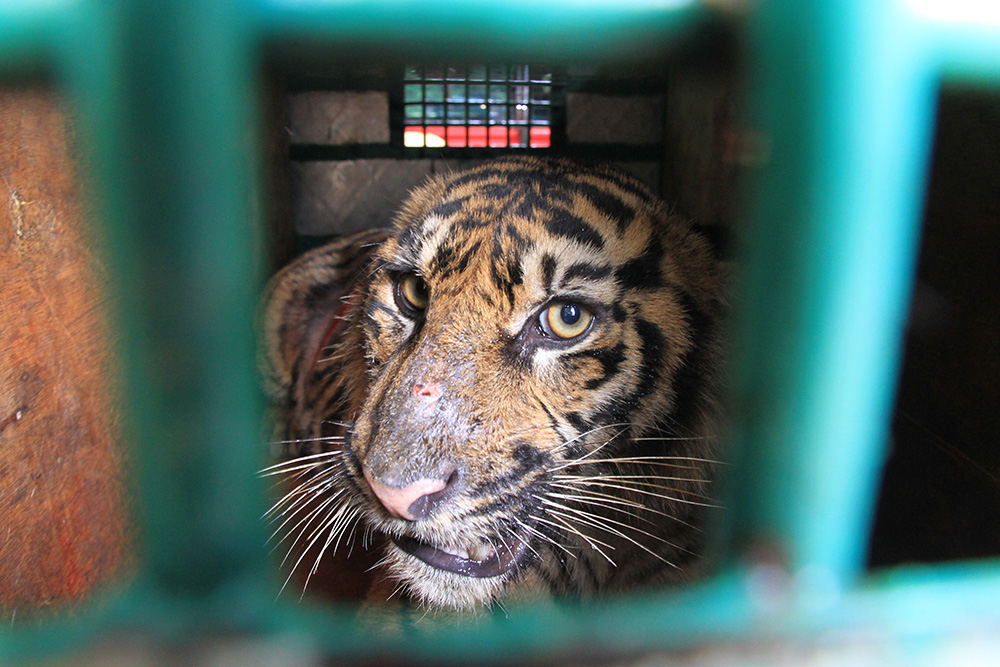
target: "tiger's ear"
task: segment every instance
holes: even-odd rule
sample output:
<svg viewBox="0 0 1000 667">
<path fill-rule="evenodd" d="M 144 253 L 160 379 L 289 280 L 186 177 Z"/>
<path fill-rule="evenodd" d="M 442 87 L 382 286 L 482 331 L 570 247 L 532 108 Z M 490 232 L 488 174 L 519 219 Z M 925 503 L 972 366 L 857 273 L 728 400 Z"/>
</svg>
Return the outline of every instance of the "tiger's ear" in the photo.
<svg viewBox="0 0 1000 667">
<path fill-rule="evenodd" d="M 285 398 L 295 381 L 296 369 L 313 359 L 336 335 L 337 318 L 342 318 L 350 305 L 348 299 L 365 278 L 374 250 L 391 234 L 389 230 L 378 229 L 366 231 L 343 237 L 306 253 L 281 270 L 269 281 L 262 300 L 259 321 L 259 364 L 266 392 L 277 401 Z"/>
</svg>

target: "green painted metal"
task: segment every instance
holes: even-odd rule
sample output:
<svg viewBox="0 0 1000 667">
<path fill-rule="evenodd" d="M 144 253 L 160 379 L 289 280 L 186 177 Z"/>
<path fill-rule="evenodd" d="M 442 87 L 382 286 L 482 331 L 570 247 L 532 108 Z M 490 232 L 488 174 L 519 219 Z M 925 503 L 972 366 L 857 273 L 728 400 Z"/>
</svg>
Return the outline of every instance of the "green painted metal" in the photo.
<svg viewBox="0 0 1000 667">
<path fill-rule="evenodd" d="M 919 207 L 933 116 L 934 82 L 907 18 L 895 5 L 864 0 L 819 3 L 773 0 L 749 18 L 750 49 L 758 54 L 752 79 L 752 126 L 760 128 L 769 155 L 753 176 L 744 283 L 740 309 L 734 406 L 741 426 L 729 516 L 732 523 L 729 554 L 749 545 L 785 562 L 805 586 L 837 590 L 852 583 L 860 570 L 883 452 L 903 321 L 906 313 L 919 225 Z"/>
<path fill-rule="evenodd" d="M 276 603 L 260 604 L 259 590 L 236 587 L 229 593 L 192 598 L 170 595 L 141 584 L 127 594 L 103 602 L 71 619 L 65 619 L 0 639 L 0 661 L 7 665 L 21 657 L 65 654 L 111 632 L 150 638 L 165 645 L 189 643 L 211 637 L 216 631 L 239 631 L 300 647 L 307 653 L 323 653 L 346 659 L 377 656 L 468 663 L 486 655 L 505 660 L 544 656 L 610 657 L 641 652 L 690 650 L 713 645 L 784 643 L 802 647 L 865 645 L 879 647 L 879 655 L 904 654 L 914 646 L 941 648 L 949 637 L 996 637 L 1000 630 L 1000 564 L 993 562 L 900 569 L 874 576 L 861 586 L 836 599 L 801 594 L 794 582 L 772 567 L 729 572 L 703 586 L 662 595 L 624 597 L 586 608 L 571 604 L 519 608 L 514 615 L 479 618 L 475 623 L 435 627 L 433 633 L 409 626 L 396 633 L 379 634 L 353 623 L 345 610 Z M 916 664 L 905 660 L 887 664 Z"/>
<path fill-rule="evenodd" d="M 996 39 L 1000 27 L 1000 7 L 994 3 L 971 0 L 957 0 L 953 2 L 940 2 L 936 0 L 906 0 L 905 5 L 913 19 L 911 29 L 919 33 L 917 37 L 935 69 L 947 77 L 964 83 L 979 82 L 997 85 L 1000 81 L 1000 40 Z"/>
<path fill-rule="evenodd" d="M 874 633 L 905 646 L 938 641 L 975 626 L 1000 635 L 1000 563 L 962 564 L 860 577 L 860 566 L 883 449 L 885 426 L 914 249 L 935 90 L 940 75 L 995 83 L 1000 76 L 1000 24 L 948 19 L 921 14 L 922 0 L 768 1 L 755 4 L 743 19 L 750 67 L 751 118 L 766 154 L 749 197 L 732 434 L 737 446 L 719 538 L 725 570 L 702 586 L 661 595 L 626 598 L 587 608 L 558 603 L 428 634 L 418 627 L 378 640 L 340 609 L 319 610 L 276 595 L 279 584 L 263 552 L 262 490 L 252 473 L 261 466 L 251 329 L 259 276 L 255 72 L 263 53 L 329 58 L 410 53 L 485 53 L 518 57 L 607 58 L 664 47 L 717 17 L 695 2 L 483 1 L 81 0 L 41 4 L 0 0 L 0 73 L 9 76 L 51 71 L 75 104 L 117 294 L 143 550 L 137 581 L 77 614 L 37 627 L 16 626 L 0 635 L 0 662 L 77 646 L 104 632 L 132 632 L 170 642 L 235 632 L 258 633 L 345 657 L 364 655 L 373 648 L 411 658 L 539 655 L 576 651 L 630 652 L 698 646 L 706 642 L 792 641 L 811 646 Z"/>
<path fill-rule="evenodd" d="M 43 69 L 50 60 L 54 45 L 51 37 L 58 32 L 58 26 L 68 15 L 66 3 L 59 0 L 6 0 L 0 7 L 0 75 L 14 75 L 35 74 Z"/>
<path fill-rule="evenodd" d="M 252 324 L 259 279 L 258 215 L 255 200 L 257 122 L 253 51 L 242 2 L 170 2 L 95 3 L 80 7 L 82 17 L 101 16 L 94 24 L 81 17 L 59 62 L 60 72 L 78 102 L 90 134 L 96 191 L 108 193 L 101 202 L 106 245 L 118 286 L 127 414 L 133 415 L 127 439 L 134 444 L 135 492 L 143 534 L 145 572 L 165 589 L 180 593 L 210 590 L 247 570 L 260 570 L 262 492 L 251 471 L 260 466 L 259 449 L 251 446 L 260 436 L 260 402 L 256 394 Z M 102 40 L 89 40 L 91 31 L 104 29 Z"/>
<path fill-rule="evenodd" d="M 412 57 L 416 54 L 437 55 L 471 53 L 480 58 L 500 56 L 513 60 L 525 57 L 551 62 L 612 57 L 661 50 L 710 18 L 710 12 L 697 0 L 619 0 L 611 3 L 592 0 L 508 0 L 504 1 L 482 0 L 379 0 L 371 2 L 332 2 L 324 0 L 257 0 L 253 4 L 259 28 L 267 43 L 284 54 L 353 57 L 357 52 L 375 47 L 380 54 Z"/>
<path fill-rule="evenodd" d="M 226 584 L 246 570 L 261 572 L 263 531 L 258 519 L 263 506 L 261 491 L 251 471 L 259 467 L 259 449 L 248 445 L 259 439 L 260 410 L 255 388 L 251 329 L 258 283 L 256 213 L 251 185 L 254 179 L 255 81 L 240 7 L 232 3 L 226 31 L 213 24 L 224 17 L 223 5 L 92 2 L 73 4 L 56 41 L 55 74 L 76 101 L 82 135 L 89 146 L 89 182 L 99 195 L 105 250 L 116 280 L 127 414 L 132 416 L 127 440 L 134 444 L 135 493 L 142 534 L 144 575 L 176 594 L 199 592 Z"/>
</svg>

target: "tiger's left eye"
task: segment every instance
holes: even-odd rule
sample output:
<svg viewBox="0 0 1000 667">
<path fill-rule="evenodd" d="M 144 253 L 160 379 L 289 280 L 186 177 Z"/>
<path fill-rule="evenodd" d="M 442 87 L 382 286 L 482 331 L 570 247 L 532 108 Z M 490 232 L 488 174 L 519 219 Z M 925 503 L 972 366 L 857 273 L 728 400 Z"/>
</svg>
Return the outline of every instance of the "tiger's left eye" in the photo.
<svg viewBox="0 0 1000 667">
<path fill-rule="evenodd" d="M 540 323 L 545 333 L 551 337 L 561 340 L 567 340 L 575 338 L 586 332 L 594 319 L 592 313 L 580 304 L 569 302 L 555 302 L 540 314 Z"/>
</svg>

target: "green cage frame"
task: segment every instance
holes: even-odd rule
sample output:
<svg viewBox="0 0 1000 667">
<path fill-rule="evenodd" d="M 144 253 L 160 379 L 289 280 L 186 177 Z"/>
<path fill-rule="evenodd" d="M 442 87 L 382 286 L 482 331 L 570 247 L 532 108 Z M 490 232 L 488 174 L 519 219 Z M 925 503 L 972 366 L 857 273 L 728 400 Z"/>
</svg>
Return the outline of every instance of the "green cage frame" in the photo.
<svg viewBox="0 0 1000 667">
<path fill-rule="evenodd" d="M 924 646 L 974 628 L 1000 631 L 1000 562 L 897 569 L 864 577 L 862 560 L 879 474 L 913 266 L 936 95 L 942 77 L 1000 85 L 1000 17 L 959 0 L 939 5 L 923 0 L 761 0 L 736 17 L 748 50 L 750 118 L 768 154 L 748 193 L 733 398 L 735 456 L 725 491 L 726 519 L 715 533 L 725 563 L 719 576 L 692 589 L 610 601 L 597 607 L 526 608 L 492 623 L 377 639 L 381 653 L 413 659 L 538 656 L 595 646 L 610 652 L 683 648 L 709 641 L 782 640 L 823 643 L 861 631 L 904 647 Z M 138 516 L 143 527 L 142 570 L 130 589 L 66 618 L 31 627 L 1 630 L 0 662 L 70 648 L 107 632 L 139 632 L 168 642 L 232 632 L 288 638 L 341 658 L 362 656 L 374 638 L 336 609 L 321 612 L 275 596 L 280 583 L 264 554 L 263 484 L 253 475 L 260 465 L 259 414 L 250 324 L 260 276 L 257 189 L 257 71 L 264 53 L 303 53 L 324 57 L 391 44 L 413 58 L 476 53 L 479 58 L 560 60 L 662 48 L 700 27 L 725 19 L 718 3 L 669 0 L 576 1 L 568 0 L 372 0 L 0 0 L 0 76 L 21 78 L 48 72 L 64 92 L 77 121 L 117 291 Z"/>
</svg>

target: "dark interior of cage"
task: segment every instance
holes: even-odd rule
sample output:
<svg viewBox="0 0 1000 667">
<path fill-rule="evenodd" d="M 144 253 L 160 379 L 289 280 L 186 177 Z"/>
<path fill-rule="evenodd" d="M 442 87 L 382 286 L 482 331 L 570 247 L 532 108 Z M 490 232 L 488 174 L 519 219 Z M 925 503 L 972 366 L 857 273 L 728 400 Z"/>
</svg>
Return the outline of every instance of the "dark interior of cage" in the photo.
<svg viewBox="0 0 1000 667">
<path fill-rule="evenodd" d="M 746 130 L 740 111 L 742 80 L 732 57 L 699 64 L 651 62 L 604 64 L 401 60 L 321 68 L 282 74 L 275 97 L 278 122 L 269 149 L 289 167 L 275 178 L 275 216 L 287 232 L 275 235 L 277 264 L 334 236 L 391 224 L 394 212 L 410 190 L 432 175 L 507 153 L 569 156 L 577 159 L 613 162 L 639 178 L 678 212 L 694 220 L 724 254 L 739 262 L 741 177 L 761 161 L 760 136 Z M 1000 554 L 1000 341 L 1000 286 L 997 275 L 1000 235 L 1000 96 L 975 90 L 948 89 L 942 92 L 922 224 L 922 242 L 906 331 L 894 413 L 886 436 L 889 444 L 873 522 L 868 563 L 873 568 L 913 562 L 938 562 Z"/>
</svg>

